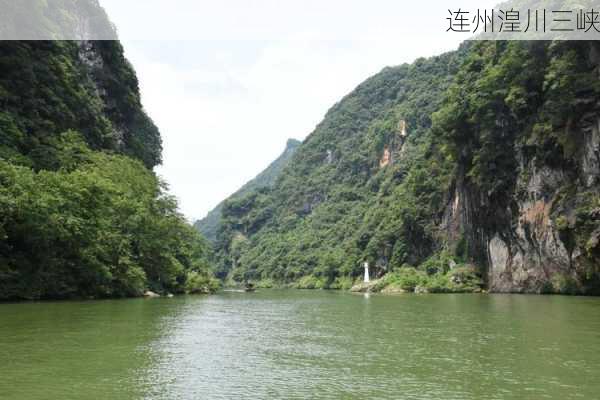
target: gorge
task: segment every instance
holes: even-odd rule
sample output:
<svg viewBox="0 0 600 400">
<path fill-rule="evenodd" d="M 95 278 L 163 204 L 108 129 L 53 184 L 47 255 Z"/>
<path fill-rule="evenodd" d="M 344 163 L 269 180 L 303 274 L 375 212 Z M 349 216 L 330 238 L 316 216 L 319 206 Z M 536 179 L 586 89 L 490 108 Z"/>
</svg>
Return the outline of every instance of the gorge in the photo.
<svg viewBox="0 0 600 400">
<path fill-rule="evenodd" d="M 442 54 L 427 37 L 402 35 L 402 58 L 389 46 L 388 33 L 379 41 L 332 40 L 322 32 L 305 42 L 305 27 L 325 21 L 324 31 L 351 28 L 351 35 L 380 30 L 391 15 L 395 25 L 406 16 L 385 12 L 400 2 L 292 1 L 151 1 L 134 10 L 131 2 L 103 0 L 125 24 L 125 32 L 141 33 L 139 22 L 158 14 L 152 35 L 185 15 L 211 35 L 198 40 L 116 40 L 117 32 L 98 0 L 0 0 L 0 35 L 17 36 L 21 28 L 31 31 L 24 37 L 0 41 L 0 394 L 1 400 L 164 399 L 364 399 L 448 400 L 595 399 L 600 391 L 600 312 L 600 41 L 542 41 L 472 40 Z M 249 27 L 267 30 L 301 21 L 301 30 L 269 40 L 239 34 Z M 513 0 L 514 7 L 550 7 L 559 1 Z M 404 51 L 413 45 L 436 56 L 415 59 Z M 311 112 L 342 93 L 346 94 L 324 114 Z M 415 12 L 430 5 L 401 3 L 402 13 Z M 274 162 L 263 162 L 278 152 L 287 138 L 285 149 Z M 269 166 L 244 185 L 240 185 L 262 165 Z M 192 217 L 212 208 L 206 217 L 192 224 Z M 368 58 L 381 50 L 395 57 Z"/>
<path fill-rule="evenodd" d="M 393 68 L 388 68 L 366 81 L 332 108 L 318 127 L 301 145 L 272 188 L 255 191 L 224 203 L 216 248 L 218 264 L 235 281 L 249 280 L 293 284 L 300 287 L 347 288 L 361 273 L 361 262 L 368 261 L 375 266 L 377 277 L 406 273 L 411 267 L 443 281 L 429 284 L 432 291 L 454 291 L 446 276 L 455 266 L 479 275 L 492 292 L 598 294 L 599 282 L 600 203 L 598 177 L 600 163 L 598 104 L 599 49 L 596 42 L 485 42 L 466 43 L 457 51 Z"/>
</svg>

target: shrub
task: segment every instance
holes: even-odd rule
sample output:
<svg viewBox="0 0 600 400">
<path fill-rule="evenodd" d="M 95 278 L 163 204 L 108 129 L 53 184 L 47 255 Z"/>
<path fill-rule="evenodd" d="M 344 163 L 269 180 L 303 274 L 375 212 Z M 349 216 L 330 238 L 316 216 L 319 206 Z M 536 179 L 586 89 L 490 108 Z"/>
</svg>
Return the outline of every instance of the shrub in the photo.
<svg viewBox="0 0 600 400">
<path fill-rule="evenodd" d="M 578 293 L 578 286 L 576 281 L 572 278 L 563 274 L 557 273 L 552 276 L 551 281 L 553 292 L 559 294 L 568 294 L 573 295 Z"/>
<path fill-rule="evenodd" d="M 262 279 L 255 283 L 255 287 L 257 288 L 268 289 L 275 287 L 276 285 L 273 279 Z"/>
<path fill-rule="evenodd" d="M 326 285 L 325 279 L 316 277 L 312 275 L 308 275 L 301 278 L 294 286 L 294 288 L 299 289 L 324 289 Z"/>
<path fill-rule="evenodd" d="M 471 292 L 479 290 L 484 285 L 474 266 L 458 266 L 447 274 L 450 284 L 450 289 L 455 292 Z"/>
<path fill-rule="evenodd" d="M 330 286 L 329 288 L 332 289 L 345 290 L 349 290 L 354 284 L 352 277 L 348 276 L 343 276 L 341 277 L 337 277 L 334 281 Z"/>
<path fill-rule="evenodd" d="M 185 287 L 186 292 L 192 294 L 207 294 L 216 292 L 220 287 L 220 281 L 213 277 L 207 274 L 204 274 L 192 271 L 187 274 L 187 279 Z"/>
<path fill-rule="evenodd" d="M 426 282 L 427 278 L 426 274 L 411 267 L 403 267 L 388 275 L 390 276 L 387 279 L 388 285 L 392 285 L 406 291 L 413 291 L 417 286 L 422 285 Z"/>
</svg>

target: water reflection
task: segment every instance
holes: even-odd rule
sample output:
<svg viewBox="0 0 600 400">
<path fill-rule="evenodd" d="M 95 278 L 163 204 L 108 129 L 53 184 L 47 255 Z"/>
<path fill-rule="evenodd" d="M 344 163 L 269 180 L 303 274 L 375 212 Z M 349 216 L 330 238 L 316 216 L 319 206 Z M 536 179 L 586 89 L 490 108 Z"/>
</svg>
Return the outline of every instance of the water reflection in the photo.
<svg viewBox="0 0 600 400">
<path fill-rule="evenodd" d="M 144 385 L 137 384 L 140 372 L 149 369 L 154 362 L 153 354 L 147 350 L 150 344 L 169 334 L 169 324 L 164 322 L 165 317 L 176 314 L 177 305 L 166 300 L 139 300 L 10 304 L 0 305 L 0 385 L 0 391 L 2 399 L 66 399 L 99 398 L 123 399 L 142 398 L 145 392 Z"/>
<path fill-rule="evenodd" d="M 343 293 L 290 291 L 263 291 L 252 294 L 230 292 L 215 296 L 105 302 L 0 305 L 0 391 L 3 399 L 68 399 L 91 398 L 131 399 L 244 399 L 267 398 L 272 399 L 307 398 L 330 399 L 396 398 L 417 399 L 509 399 L 538 398 L 559 399 L 594 398 L 600 389 L 595 375 L 600 362 L 600 299 L 530 296 L 458 295 L 357 296 Z"/>
</svg>

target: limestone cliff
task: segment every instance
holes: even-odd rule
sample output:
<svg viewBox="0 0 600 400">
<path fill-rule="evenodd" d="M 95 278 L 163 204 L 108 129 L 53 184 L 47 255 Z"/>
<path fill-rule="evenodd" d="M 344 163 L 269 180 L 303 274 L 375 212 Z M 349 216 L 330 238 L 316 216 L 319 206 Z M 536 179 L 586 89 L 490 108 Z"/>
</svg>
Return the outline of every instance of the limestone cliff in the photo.
<svg viewBox="0 0 600 400">
<path fill-rule="evenodd" d="M 456 247 L 462 239 L 470 248 L 470 258 L 484 268 L 490 290 L 497 292 L 516 292 L 539 293 L 549 292 L 572 293 L 597 293 L 600 288 L 600 262 L 598 245 L 600 234 L 600 189 L 598 180 L 600 176 L 600 100 L 589 85 L 574 89 L 565 112 L 561 117 L 563 123 L 553 128 L 552 140 L 532 136 L 531 127 L 518 127 L 515 121 L 503 124 L 503 131 L 514 129 L 514 133 L 504 135 L 513 156 L 508 166 L 514 179 L 497 195 L 486 194 L 465 169 L 467 162 L 461 163 L 443 218 L 443 237 Z M 599 76 L 595 44 L 562 45 L 573 48 L 581 55 L 579 63 L 580 72 L 591 78 Z M 549 101 L 541 102 L 534 118 L 539 119 Z"/>
<path fill-rule="evenodd" d="M 476 271 L 493 292 L 561 293 L 600 294 L 600 187 L 599 178 L 600 50 L 596 42 L 481 42 L 464 45 L 458 51 L 394 68 L 388 68 L 363 83 L 334 106 L 298 150 L 293 160 L 272 189 L 231 203 L 224 212 L 224 224 L 216 244 L 222 273 L 237 279 L 266 279 L 290 283 L 315 280 L 330 288 L 361 275 L 361 262 L 369 261 L 375 277 L 413 269 L 428 275 L 428 283 L 433 291 L 453 290 L 447 276 L 454 271 Z"/>
</svg>

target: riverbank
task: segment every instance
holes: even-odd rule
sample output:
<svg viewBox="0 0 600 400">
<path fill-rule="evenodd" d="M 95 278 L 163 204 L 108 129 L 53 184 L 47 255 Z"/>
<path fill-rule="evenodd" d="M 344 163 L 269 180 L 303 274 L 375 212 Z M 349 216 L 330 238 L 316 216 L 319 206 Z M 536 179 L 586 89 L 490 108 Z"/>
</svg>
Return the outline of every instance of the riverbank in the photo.
<svg viewBox="0 0 600 400">
<path fill-rule="evenodd" d="M 484 293 L 489 291 L 476 266 L 465 264 L 454 264 L 450 263 L 447 268 L 440 268 L 435 265 L 423 265 L 418 268 L 407 266 L 397 269 L 367 283 L 364 282 L 362 276 L 354 277 L 344 276 L 335 278 L 323 276 L 308 275 L 291 282 L 281 282 L 271 279 L 260 280 L 252 282 L 257 289 L 291 289 L 314 290 L 332 290 L 389 294 L 410 293 Z M 599 293 L 582 293 L 575 290 L 576 286 L 571 284 L 560 275 L 556 275 L 551 278 L 550 283 L 537 292 L 509 292 L 514 293 L 546 295 L 566 295 L 597 296 Z M 228 281 L 224 287 L 239 287 L 239 283 Z"/>
<path fill-rule="evenodd" d="M 483 292 L 484 284 L 477 274 L 473 267 L 467 266 L 465 267 L 457 267 L 446 273 L 438 273 L 430 275 L 425 272 L 417 270 L 413 268 L 403 268 L 385 275 L 381 278 L 367 283 L 363 282 L 357 284 L 352 287 L 350 291 L 357 292 L 379 292 L 388 294 L 407 293 L 479 293 Z"/>
<path fill-rule="evenodd" d="M 170 291 L 147 288 L 147 289 L 125 296 L 121 295 L 109 296 L 80 296 L 80 295 L 49 297 L 33 297 L 29 298 L 23 297 L 19 297 L 0 299 L 0 304 L 20 303 L 54 301 L 71 301 L 106 300 L 133 299 L 139 299 L 144 298 L 148 299 L 159 298 L 170 298 L 182 295 L 209 295 L 214 294 L 220 290 L 223 286 L 222 282 L 211 276 L 207 276 L 191 272 L 188 276 L 184 289 L 180 291 Z"/>
<path fill-rule="evenodd" d="M 481 293 L 484 289 L 484 282 L 477 274 L 475 267 L 467 265 L 462 265 L 446 270 L 421 270 L 410 267 L 403 267 L 382 276 L 367 283 L 363 282 L 362 277 L 352 277 L 348 276 L 338 277 L 332 277 L 308 275 L 292 282 L 280 282 L 270 279 L 266 279 L 252 282 L 257 289 L 293 289 L 316 290 L 336 290 L 358 292 L 385 293 L 389 294 L 401 293 Z M 224 286 L 230 288 L 240 288 L 240 283 L 230 281 Z"/>
</svg>

